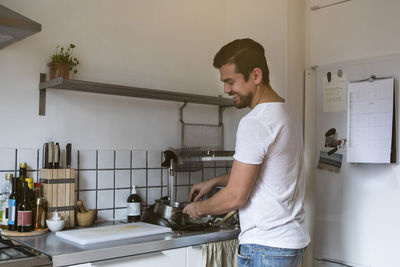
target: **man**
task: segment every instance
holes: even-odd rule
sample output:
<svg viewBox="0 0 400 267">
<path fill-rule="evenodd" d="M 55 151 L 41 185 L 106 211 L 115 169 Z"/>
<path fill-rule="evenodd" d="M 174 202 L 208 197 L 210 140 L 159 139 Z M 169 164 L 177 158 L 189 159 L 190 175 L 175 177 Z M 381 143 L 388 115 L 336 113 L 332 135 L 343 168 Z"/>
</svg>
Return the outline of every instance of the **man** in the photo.
<svg viewBox="0 0 400 267">
<path fill-rule="evenodd" d="M 250 39 L 239 39 L 225 45 L 215 56 L 213 66 L 219 69 L 221 80 L 224 84 L 224 92 L 233 98 L 236 108 L 250 107 L 251 111 L 241 119 L 237 131 L 235 153 L 231 172 L 194 185 L 188 199 L 194 198 L 194 202 L 187 205 L 184 210 L 191 218 L 196 219 L 206 214 L 217 215 L 238 209 L 239 213 L 241 232 L 239 236 L 238 266 L 298 266 L 306 247 L 310 240 L 304 221 L 305 216 L 303 206 L 305 191 L 305 181 L 303 173 L 303 144 L 301 123 L 296 119 L 296 115 L 279 95 L 271 87 L 269 81 L 269 72 L 263 48 L 260 44 Z M 220 191 L 204 201 L 199 200 L 215 186 L 225 186 Z"/>
</svg>

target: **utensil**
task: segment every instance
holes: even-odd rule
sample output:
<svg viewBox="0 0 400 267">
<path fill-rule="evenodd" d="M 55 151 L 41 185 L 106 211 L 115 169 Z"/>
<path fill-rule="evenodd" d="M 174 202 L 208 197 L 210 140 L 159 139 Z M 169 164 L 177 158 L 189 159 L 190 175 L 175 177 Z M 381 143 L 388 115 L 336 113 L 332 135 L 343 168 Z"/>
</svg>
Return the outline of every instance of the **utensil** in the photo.
<svg viewBox="0 0 400 267">
<path fill-rule="evenodd" d="M 55 145 L 54 150 L 54 168 L 59 168 L 60 156 L 60 149 L 58 141 Z"/>
<path fill-rule="evenodd" d="M 72 144 L 70 143 L 69 142 L 66 146 L 66 168 L 71 168 L 71 156 Z"/>
<path fill-rule="evenodd" d="M 48 168 L 48 143 L 44 143 L 42 153 L 42 168 Z"/>
<path fill-rule="evenodd" d="M 53 168 L 54 156 L 54 142 L 49 142 L 48 145 L 48 168 L 52 169 Z"/>
</svg>

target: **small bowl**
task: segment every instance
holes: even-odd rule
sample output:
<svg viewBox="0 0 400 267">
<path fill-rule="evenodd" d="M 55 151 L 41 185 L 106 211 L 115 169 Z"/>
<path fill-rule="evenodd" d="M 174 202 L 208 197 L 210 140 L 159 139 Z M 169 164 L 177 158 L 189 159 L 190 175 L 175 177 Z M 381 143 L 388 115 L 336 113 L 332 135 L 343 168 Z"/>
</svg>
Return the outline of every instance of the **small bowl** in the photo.
<svg viewBox="0 0 400 267">
<path fill-rule="evenodd" d="M 82 227 L 89 226 L 91 226 L 94 222 L 97 216 L 97 209 L 91 209 L 86 212 L 79 212 L 79 210 L 76 214 L 76 217 L 78 225 Z"/>
<path fill-rule="evenodd" d="M 54 232 L 63 230 L 65 226 L 66 222 L 66 220 L 64 219 L 60 220 L 46 219 L 46 222 L 47 226 L 51 232 Z"/>
</svg>

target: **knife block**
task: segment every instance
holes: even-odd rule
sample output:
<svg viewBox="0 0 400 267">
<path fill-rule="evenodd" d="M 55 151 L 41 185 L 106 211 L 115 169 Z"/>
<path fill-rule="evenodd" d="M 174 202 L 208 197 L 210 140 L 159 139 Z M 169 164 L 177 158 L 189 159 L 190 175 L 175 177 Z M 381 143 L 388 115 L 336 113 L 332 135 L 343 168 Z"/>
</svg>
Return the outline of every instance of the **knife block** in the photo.
<svg viewBox="0 0 400 267">
<path fill-rule="evenodd" d="M 68 216 L 67 221 L 65 227 L 67 228 L 74 227 L 75 221 L 75 169 L 40 169 L 40 181 L 42 185 L 43 196 L 47 201 L 47 212 L 46 218 L 51 218 L 55 210 L 64 214 Z"/>
</svg>

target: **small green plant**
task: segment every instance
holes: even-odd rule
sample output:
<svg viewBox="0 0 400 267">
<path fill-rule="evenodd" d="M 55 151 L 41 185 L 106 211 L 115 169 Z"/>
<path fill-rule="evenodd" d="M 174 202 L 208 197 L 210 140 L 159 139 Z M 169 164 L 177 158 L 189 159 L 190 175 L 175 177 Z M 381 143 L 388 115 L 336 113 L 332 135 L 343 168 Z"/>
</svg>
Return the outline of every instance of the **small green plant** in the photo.
<svg viewBox="0 0 400 267">
<path fill-rule="evenodd" d="M 75 48 L 75 45 L 71 43 L 66 49 L 63 46 L 57 45 L 55 54 L 51 56 L 51 61 L 54 62 L 63 63 L 67 63 L 69 66 L 69 70 L 71 70 L 79 65 L 79 60 L 75 57 L 72 56 L 73 49 Z M 74 73 L 77 73 L 77 69 L 74 69 Z"/>
</svg>

